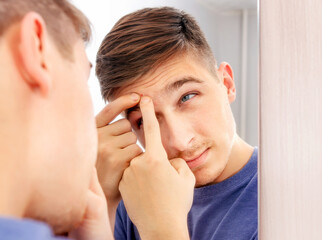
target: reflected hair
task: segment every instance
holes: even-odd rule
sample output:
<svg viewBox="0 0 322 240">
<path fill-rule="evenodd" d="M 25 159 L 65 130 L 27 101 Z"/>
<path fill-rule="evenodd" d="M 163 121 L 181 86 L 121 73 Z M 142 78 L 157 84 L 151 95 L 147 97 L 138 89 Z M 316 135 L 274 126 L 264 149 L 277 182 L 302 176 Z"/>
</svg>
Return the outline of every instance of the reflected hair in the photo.
<svg viewBox="0 0 322 240">
<path fill-rule="evenodd" d="M 160 8 L 145 8 L 129 14 L 121 18 L 114 26 L 111 31 L 107 34 L 102 42 L 97 54 L 96 63 L 96 74 L 99 80 L 102 96 L 104 100 L 109 100 L 115 93 L 120 88 L 133 82 L 172 58 L 188 54 L 192 55 L 207 66 L 209 71 L 216 76 L 216 61 L 203 33 L 194 18 L 188 14 L 171 7 L 162 7 Z"/>
</svg>

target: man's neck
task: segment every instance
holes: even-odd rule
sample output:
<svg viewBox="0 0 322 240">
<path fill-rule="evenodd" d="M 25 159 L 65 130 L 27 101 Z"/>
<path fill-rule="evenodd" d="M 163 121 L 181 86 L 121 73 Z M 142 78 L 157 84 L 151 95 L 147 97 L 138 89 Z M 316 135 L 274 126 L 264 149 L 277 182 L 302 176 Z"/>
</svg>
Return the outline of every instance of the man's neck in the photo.
<svg viewBox="0 0 322 240">
<path fill-rule="evenodd" d="M 16 181 L 10 178 L 9 174 L 4 174 L 2 170 L 0 173 L 0 215 L 3 216 L 17 217 L 19 218 L 24 216 L 24 213 L 27 206 L 27 203 L 25 195 L 25 186 L 17 186 L 17 181 Z"/>
<path fill-rule="evenodd" d="M 216 178 L 216 183 L 221 182 L 239 172 L 247 163 L 253 154 L 254 148 L 248 144 L 238 136 L 236 135 L 228 161 L 226 166 L 224 170 L 219 177 Z"/>
<path fill-rule="evenodd" d="M 28 171 L 26 168 L 27 164 L 25 153 L 21 150 L 25 148 L 19 144 L 19 141 L 13 144 L 10 139 L 1 137 L 0 142 L 0 151 L 1 155 L 0 164 L 0 215 L 15 217 L 23 217 L 26 208 L 28 203 L 28 198 L 30 190 L 30 180 L 27 175 Z"/>
</svg>

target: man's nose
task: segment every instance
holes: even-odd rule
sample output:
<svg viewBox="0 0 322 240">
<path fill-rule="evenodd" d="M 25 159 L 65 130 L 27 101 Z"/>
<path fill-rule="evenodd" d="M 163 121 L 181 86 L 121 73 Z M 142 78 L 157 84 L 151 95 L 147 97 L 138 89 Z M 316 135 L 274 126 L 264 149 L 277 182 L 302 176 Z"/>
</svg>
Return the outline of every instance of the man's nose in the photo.
<svg viewBox="0 0 322 240">
<path fill-rule="evenodd" d="M 179 153 L 184 151 L 189 148 L 189 146 L 192 142 L 194 137 L 192 128 L 190 125 L 188 119 L 184 120 L 183 117 L 172 115 L 170 116 L 168 115 L 161 125 L 161 132 L 162 142 L 165 149 L 168 155 L 169 159 L 177 157 Z"/>
</svg>

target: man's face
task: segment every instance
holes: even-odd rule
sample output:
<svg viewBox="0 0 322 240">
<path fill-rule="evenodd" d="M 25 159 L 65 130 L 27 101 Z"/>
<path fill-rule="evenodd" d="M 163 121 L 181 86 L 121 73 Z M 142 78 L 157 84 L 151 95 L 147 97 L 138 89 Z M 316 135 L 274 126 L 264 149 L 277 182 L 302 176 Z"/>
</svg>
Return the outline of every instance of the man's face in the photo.
<svg viewBox="0 0 322 240">
<path fill-rule="evenodd" d="M 232 146 L 235 134 L 235 124 L 229 103 L 235 99 L 228 96 L 229 90 L 223 76 L 223 72 L 219 69 L 218 74 L 218 79 L 211 73 L 207 69 L 203 63 L 189 56 L 182 56 L 173 59 L 162 65 L 154 71 L 147 74 L 132 84 L 123 87 L 116 93 L 116 97 L 132 92 L 150 96 L 152 98 L 155 108 L 155 113 L 159 122 L 161 133 L 162 142 L 169 159 L 179 157 L 184 159 L 196 177 L 196 186 L 203 186 L 215 182 L 217 177 L 222 173 L 227 163 Z M 143 146 L 145 142 L 140 110 L 137 106 L 129 110 L 127 116 L 130 121 L 133 128 Z"/>
<path fill-rule="evenodd" d="M 52 83 L 50 95 L 49 99 L 45 108 L 46 115 L 43 119 L 47 126 L 36 126 L 45 129 L 43 135 L 44 141 L 40 141 L 39 151 L 44 151 L 42 159 L 47 163 L 38 168 L 42 180 L 39 184 L 39 193 L 44 195 L 37 198 L 38 218 L 45 218 L 46 221 L 53 226 L 56 232 L 65 232 L 80 221 L 85 210 L 86 198 L 92 172 L 95 165 L 97 150 L 97 136 L 92 104 L 87 83 L 90 70 L 90 65 L 85 53 L 84 45 L 80 39 L 73 47 L 73 62 L 61 56 L 57 49 L 53 49 L 49 54 L 48 58 L 52 60 L 48 67 L 51 71 Z M 39 201 L 40 198 L 45 198 L 47 201 Z"/>
</svg>

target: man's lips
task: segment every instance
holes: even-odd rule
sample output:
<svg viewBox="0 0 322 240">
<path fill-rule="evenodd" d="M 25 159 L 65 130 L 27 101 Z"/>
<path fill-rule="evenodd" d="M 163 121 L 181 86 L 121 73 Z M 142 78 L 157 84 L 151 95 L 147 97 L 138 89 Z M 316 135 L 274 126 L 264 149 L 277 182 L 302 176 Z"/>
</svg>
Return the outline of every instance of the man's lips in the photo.
<svg viewBox="0 0 322 240">
<path fill-rule="evenodd" d="M 206 150 L 201 153 L 201 154 L 196 157 L 188 159 L 184 158 L 184 159 L 187 163 L 191 170 L 192 169 L 193 169 L 203 164 L 206 160 L 209 150 L 209 148 L 206 149 Z"/>
</svg>

